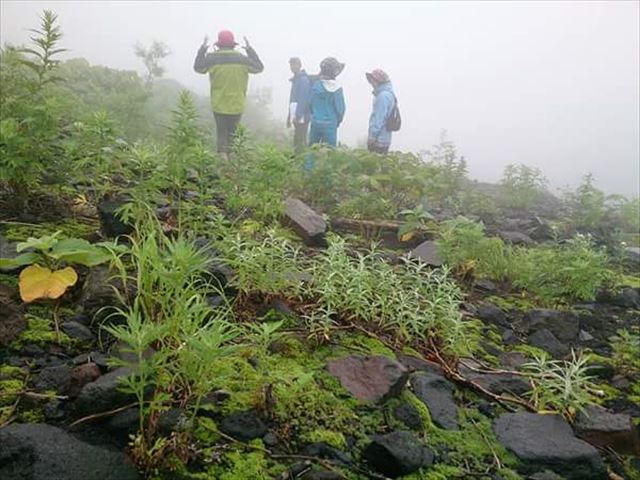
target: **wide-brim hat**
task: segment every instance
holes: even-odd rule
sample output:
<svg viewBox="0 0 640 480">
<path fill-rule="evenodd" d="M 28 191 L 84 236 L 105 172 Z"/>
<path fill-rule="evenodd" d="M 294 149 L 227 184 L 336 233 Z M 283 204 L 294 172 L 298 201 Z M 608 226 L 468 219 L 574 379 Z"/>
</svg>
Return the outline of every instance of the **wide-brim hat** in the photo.
<svg viewBox="0 0 640 480">
<path fill-rule="evenodd" d="M 376 83 L 380 84 L 389 82 L 390 81 L 389 77 L 387 73 L 380 69 L 376 69 L 371 72 L 368 72 L 365 74 L 367 79 L 370 83 Z"/>
</svg>

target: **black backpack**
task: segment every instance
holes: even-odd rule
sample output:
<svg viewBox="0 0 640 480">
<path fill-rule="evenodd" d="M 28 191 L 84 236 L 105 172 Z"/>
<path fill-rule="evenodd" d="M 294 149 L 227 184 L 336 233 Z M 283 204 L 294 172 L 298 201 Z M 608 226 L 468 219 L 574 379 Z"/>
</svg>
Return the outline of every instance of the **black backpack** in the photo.
<svg viewBox="0 0 640 480">
<path fill-rule="evenodd" d="M 402 123 L 401 115 L 398 107 L 398 103 L 397 99 L 394 94 L 394 104 L 392 109 L 389 115 L 386 120 L 385 125 L 387 130 L 391 132 L 395 132 L 400 130 Z"/>
</svg>

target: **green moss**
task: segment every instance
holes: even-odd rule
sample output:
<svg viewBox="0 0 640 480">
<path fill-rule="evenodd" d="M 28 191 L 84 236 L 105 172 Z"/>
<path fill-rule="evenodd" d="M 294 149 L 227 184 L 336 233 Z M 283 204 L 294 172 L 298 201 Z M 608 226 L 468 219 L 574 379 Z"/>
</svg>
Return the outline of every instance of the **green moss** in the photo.
<svg viewBox="0 0 640 480">
<path fill-rule="evenodd" d="M 0 407 L 5 407 L 9 406 L 13 404 L 17 398 L 18 394 L 23 391 L 24 387 L 24 381 L 17 379 L 10 379 L 6 380 L 0 380 Z"/>
<path fill-rule="evenodd" d="M 505 311 L 516 310 L 527 311 L 538 307 L 538 303 L 533 299 L 528 297 L 516 296 L 488 296 L 485 300 L 496 305 L 498 307 Z"/>
<path fill-rule="evenodd" d="M 342 433 L 328 430 L 318 429 L 313 431 L 306 433 L 301 436 L 301 441 L 311 443 L 322 442 L 332 446 L 338 449 L 346 449 L 346 441 L 344 436 Z"/>
<path fill-rule="evenodd" d="M 13 366 L 7 365 L 0 365 L 0 379 L 14 379 L 16 378 L 21 379 L 25 377 L 26 372 L 21 368 Z"/>
<path fill-rule="evenodd" d="M 640 288 L 640 276 L 624 275 L 620 275 L 616 280 L 617 286 L 626 286 L 634 288 Z"/>
<path fill-rule="evenodd" d="M 18 413 L 18 421 L 22 423 L 42 423 L 45 421 L 45 417 L 44 413 L 42 409 L 33 409 L 29 410 L 25 410 Z"/>
<path fill-rule="evenodd" d="M 341 347 L 347 350 L 346 354 L 379 355 L 395 358 L 394 352 L 379 340 L 370 336 L 350 333 L 346 333 L 339 336 L 337 340 Z"/>
<path fill-rule="evenodd" d="M 540 348 L 524 344 L 514 346 L 511 350 L 512 351 L 523 353 L 529 357 L 532 358 L 535 356 L 539 357 L 543 356 L 547 357 L 550 355 L 546 351 Z"/>
<path fill-rule="evenodd" d="M 40 346 L 44 346 L 50 343 L 56 343 L 62 345 L 72 345 L 74 341 L 63 332 L 61 332 L 57 335 L 54 329 L 53 322 L 45 318 L 41 318 L 31 314 L 26 314 L 25 317 L 27 321 L 27 327 L 11 345 L 14 348 L 18 349 L 27 344 L 34 344 Z"/>
</svg>

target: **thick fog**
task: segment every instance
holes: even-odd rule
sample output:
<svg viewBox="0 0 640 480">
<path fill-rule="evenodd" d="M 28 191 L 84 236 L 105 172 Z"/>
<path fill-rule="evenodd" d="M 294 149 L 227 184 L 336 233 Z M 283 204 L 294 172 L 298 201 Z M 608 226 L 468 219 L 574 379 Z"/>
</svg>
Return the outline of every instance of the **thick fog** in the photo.
<svg viewBox="0 0 640 480">
<path fill-rule="evenodd" d="M 132 49 L 136 41 L 163 40 L 173 52 L 165 61 L 166 75 L 201 93 L 208 93 L 208 77 L 193 72 L 193 58 L 205 34 L 213 39 L 219 29 L 232 29 L 239 40 L 247 36 L 265 64 L 265 72 L 251 78 L 251 88 L 272 88 L 273 97 L 272 111 L 284 124 L 289 84 L 288 57 L 300 56 L 309 72 L 316 73 L 320 59 L 331 54 L 347 64 L 339 79 L 344 86 L 348 113 L 339 132 L 340 141 L 354 147 L 365 138 L 372 93 L 363 73 L 381 67 L 392 77 L 403 116 L 403 129 L 395 135 L 392 148 L 417 152 L 438 142 L 443 129 L 467 158 L 472 178 L 497 181 L 506 163 L 522 163 L 541 168 L 555 186 L 575 185 L 583 174 L 591 170 L 600 189 L 637 196 L 639 187 L 640 75 L 639 1 L 500 2 L 195 2 L 1 1 L 1 41 L 18 44 L 28 41 L 27 29 L 38 25 L 38 15 L 44 8 L 57 11 L 64 34 L 63 45 L 71 50 L 66 57 L 85 57 L 91 62 L 117 68 L 143 70 Z"/>
</svg>

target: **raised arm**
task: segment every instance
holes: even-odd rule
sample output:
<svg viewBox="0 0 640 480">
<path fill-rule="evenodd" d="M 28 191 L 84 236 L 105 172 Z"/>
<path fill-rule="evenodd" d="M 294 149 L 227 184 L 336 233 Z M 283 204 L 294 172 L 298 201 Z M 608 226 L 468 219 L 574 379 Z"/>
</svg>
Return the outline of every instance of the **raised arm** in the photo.
<svg viewBox="0 0 640 480">
<path fill-rule="evenodd" d="M 204 43 L 199 49 L 195 58 L 194 65 L 194 69 L 197 73 L 206 74 L 210 68 L 214 65 L 214 56 L 206 53 L 208 46 Z"/>
<path fill-rule="evenodd" d="M 255 74 L 260 73 L 264 70 L 264 66 L 253 47 L 247 45 L 245 48 L 247 55 L 248 65 L 248 69 L 249 73 Z"/>
</svg>

